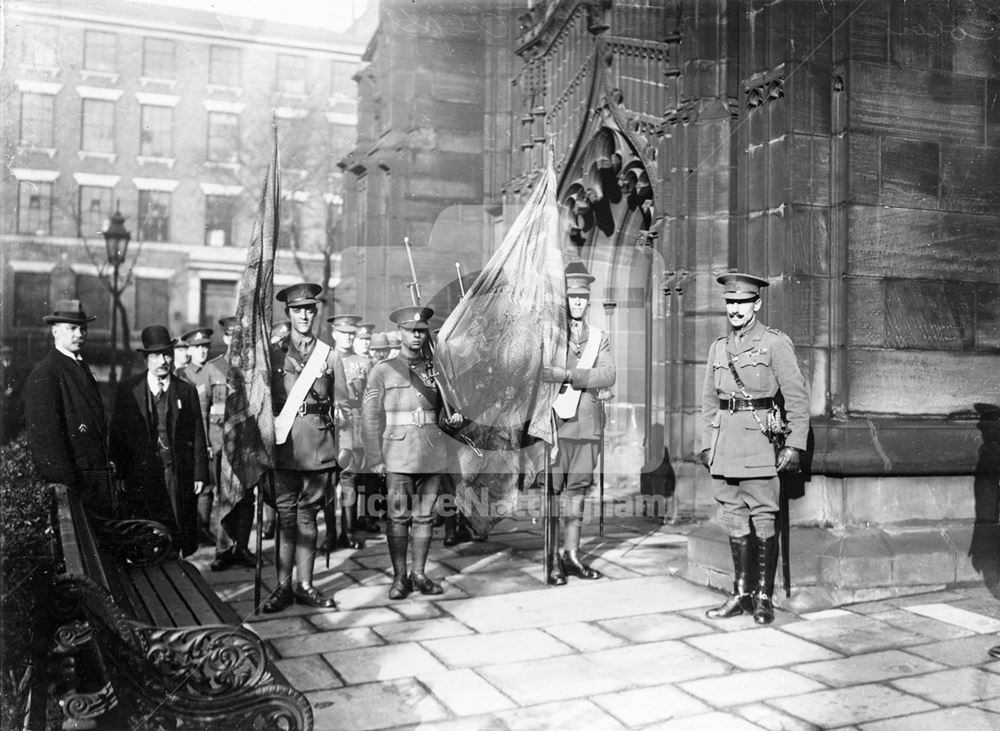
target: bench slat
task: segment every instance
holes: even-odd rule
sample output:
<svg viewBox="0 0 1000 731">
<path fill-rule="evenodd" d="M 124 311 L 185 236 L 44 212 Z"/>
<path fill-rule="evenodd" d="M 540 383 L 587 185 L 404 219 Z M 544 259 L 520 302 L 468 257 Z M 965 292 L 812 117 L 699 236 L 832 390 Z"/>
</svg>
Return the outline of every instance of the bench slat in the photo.
<svg viewBox="0 0 1000 731">
<path fill-rule="evenodd" d="M 151 619 L 149 623 L 156 626 L 173 627 L 177 625 L 160 600 L 156 588 L 142 569 L 134 569 L 127 572 L 125 579 L 131 581 Z"/>
<path fill-rule="evenodd" d="M 192 610 L 198 618 L 211 618 L 211 622 L 236 625 L 241 625 L 241 618 L 229 605 L 222 601 L 213 589 L 209 586 L 196 567 L 186 560 L 179 560 L 174 565 L 173 570 L 181 573 L 183 578 L 174 579 L 176 584 L 190 586 L 191 590 L 185 592 L 185 596 Z M 201 623 L 209 623 L 209 619 L 201 619 Z"/>
</svg>

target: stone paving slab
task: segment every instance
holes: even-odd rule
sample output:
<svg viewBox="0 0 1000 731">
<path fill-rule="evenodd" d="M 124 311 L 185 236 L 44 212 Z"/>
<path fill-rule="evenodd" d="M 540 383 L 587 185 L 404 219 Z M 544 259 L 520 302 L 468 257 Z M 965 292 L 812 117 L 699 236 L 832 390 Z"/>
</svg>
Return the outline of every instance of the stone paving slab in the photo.
<svg viewBox="0 0 1000 731">
<path fill-rule="evenodd" d="M 392 608 L 386 607 L 375 607 L 375 608 L 316 613 L 305 617 L 314 627 L 322 630 L 341 629 L 372 626 L 381 624 L 399 622 L 403 616 Z"/>
<path fill-rule="evenodd" d="M 482 715 L 472 717 L 468 716 L 457 719 L 409 724 L 392 727 L 393 731 L 507 731 L 508 727 L 501 721 L 493 715 Z"/>
<path fill-rule="evenodd" d="M 981 634 L 1000 632 L 1000 621 L 984 615 L 942 603 L 911 605 L 904 607 L 907 611 L 961 627 Z"/>
<path fill-rule="evenodd" d="M 437 699 L 443 702 L 456 716 L 473 716 L 515 708 L 516 704 L 471 669 L 464 668 L 440 673 L 433 673 L 421 675 L 418 680 L 429 689 Z"/>
<path fill-rule="evenodd" d="M 556 638 L 580 652 L 589 652 L 623 646 L 628 642 L 622 637 L 610 633 L 595 625 L 582 622 L 576 622 L 563 625 L 556 625 L 544 628 L 546 632 Z"/>
<path fill-rule="evenodd" d="M 754 724 L 758 727 L 767 731 L 816 731 L 817 726 L 804 720 L 786 713 L 769 705 L 765 702 L 754 703 L 732 709 L 741 718 Z M 856 728 L 852 726 L 838 727 L 838 731 L 849 731 Z"/>
<path fill-rule="evenodd" d="M 423 641 L 472 634 L 472 630 L 456 620 L 449 618 L 435 618 L 422 620 L 409 620 L 377 625 L 373 628 L 376 633 L 388 642 Z"/>
<path fill-rule="evenodd" d="M 941 664 L 916 655 L 898 650 L 888 650 L 874 653 L 839 659 L 795 665 L 790 668 L 795 672 L 834 687 L 844 687 L 857 684 L 878 682 L 940 670 L 946 667 Z"/>
<path fill-rule="evenodd" d="M 713 710 L 704 703 L 677 689 L 674 685 L 668 684 L 645 688 L 626 690 L 615 693 L 594 696 L 589 699 L 629 728 L 633 728 L 660 721 L 708 712 Z"/>
<path fill-rule="evenodd" d="M 386 682 L 370 683 L 305 694 L 314 708 L 314 725 L 317 730 L 364 731 L 449 718 L 447 710 L 421 685 L 410 677 Z"/>
<path fill-rule="evenodd" d="M 937 709 L 935 705 L 919 698 L 882 685 L 874 684 L 864 684 L 841 689 L 819 691 L 797 696 L 773 699 L 769 703 L 791 714 L 823 728 L 836 728 L 850 724 L 857 724 Z"/>
<path fill-rule="evenodd" d="M 443 672 L 448 669 L 417 643 L 400 643 L 375 647 L 369 647 L 324 653 L 324 657 L 349 686 L 374 681 L 414 677 L 418 678 L 427 673 Z"/>
<path fill-rule="evenodd" d="M 383 640 L 368 627 L 356 627 L 343 630 L 318 631 L 311 634 L 280 638 L 271 641 L 271 645 L 282 658 L 288 658 L 385 644 Z"/>
<path fill-rule="evenodd" d="M 316 627 L 308 621 L 306 617 L 299 616 L 279 617 L 246 625 L 263 640 L 265 640 L 311 633 L 316 631 Z"/>
<path fill-rule="evenodd" d="M 496 716 L 509 731 L 550 731 L 554 729 L 579 729 L 589 731 L 620 731 L 627 728 L 598 706 L 586 700 L 577 700 L 568 702 L 542 704 L 499 712 Z"/>
<path fill-rule="evenodd" d="M 722 712 L 711 712 L 653 724 L 645 727 L 646 731 L 759 731 L 761 727 L 735 715 Z"/>
<path fill-rule="evenodd" d="M 301 692 L 330 689 L 343 686 L 343 682 L 329 664 L 318 654 L 284 660 L 277 660 L 276 664 L 292 686 Z"/>
<path fill-rule="evenodd" d="M 854 655 L 892 648 L 896 648 L 926 642 L 926 638 L 922 635 L 892 626 L 869 617 L 848 613 L 848 615 L 832 618 L 790 623 L 781 627 L 784 631 L 846 655 Z"/>
<path fill-rule="evenodd" d="M 608 591 L 607 582 L 598 581 L 569 583 L 565 586 L 501 596 L 478 597 L 466 600 L 441 602 L 441 607 L 461 621 L 479 631 L 484 632 L 531 627 L 540 627 L 577 621 L 591 621 L 651 612 L 670 611 L 714 604 L 717 595 L 710 590 L 692 585 L 681 579 L 659 576 L 648 578 L 619 580 L 614 583 L 614 591 Z"/>
<path fill-rule="evenodd" d="M 1000 726 L 1000 715 L 976 708 L 962 708 L 958 707 L 908 715 L 904 717 L 862 724 L 861 731 L 941 731 L 945 729 L 953 729 L 963 731 L 996 731 Z"/>
<path fill-rule="evenodd" d="M 971 636 L 976 633 L 958 626 L 926 617 L 901 609 L 893 609 L 886 611 L 878 612 L 868 615 L 873 619 L 889 624 L 895 627 L 917 633 L 932 640 L 939 640 L 954 639 Z"/>
<path fill-rule="evenodd" d="M 541 575 L 533 576 L 516 568 L 510 568 L 505 570 L 477 573 L 467 573 L 456 574 L 445 579 L 446 584 L 456 588 L 471 596 L 485 596 L 501 594 L 507 594 L 530 590 L 544 588 L 545 584 L 541 579 Z"/>
<path fill-rule="evenodd" d="M 900 690 L 923 698 L 942 706 L 966 705 L 1000 697 L 1000 675 L 988 672 L 978 668 L 968 667 L 941 671 L 919 676 L 894 680 L 889 684 Z"/>
<path fill-rule="evenodd" d="M 712 632 L 711 628 L 701 622 L 671 613 L 654 613 L 601 621 L 597 623 L 599 627 L 632 643 L 643 643 L 675 639 Z"/>
<path fill-rule="evenodd" d="M 472 667 L 490 664 L 512 663 L 543 658 L 548 658 L 573 652 L 573 648 L 539 629 L 527 629 L 481 634 L 471 634 L 469 636 L 427 640 L 421 644 L 450 668 Z"/>
<path fill-rule="evenodd" d="M 989 635 L 976 635 L 969 637 L 944 641 L 911 647 L 908 651 L 934 661 L 954 667 L 961 667 L 986 663 L 990 659 L 987 653 L 990 648 L 998 643 L 997 637 Z"/>
<path fill-rule="evenodd" d="M 694 637 L 685 640 L 690 644 L 743 669 L 753 670 L 811 661 L 839 658 L 841 655 L 819 645 L 793 636 L 774 628 L 756 628 L 751 630 L 728 633 L 723 635 L 714 634 Z"/>
<path fill-rule="evenodd" d="M 613 670 L 619 677 L 625 679 L 633 686 L 643 686 L 673 683 L 726 673 L 730 671 L 730 665 L 680 641 L 665 641 L 631 646 L 589 653 L 586 657 L 596 665 Z"/>
<path fill-rule="evenodd" d="M 733 673 L 722 677 L 715 677 L 681 683 L 679 687 L 688 693 L 709 703 L 716 708 L 723 708 L 748 704 L 776 697 L 794 695 L 826 689 L 825 685 L 785 669 L 770 669 L 766 670 Z"/>
<path fill-rule="evenodd" d="M 477 672 L 520 706 L 527 706 L 575 698 L 584 699 L 600 694 L 623 690 L 631 686 L 630 682 L 614 669 L 606 667 L 592 661 L 590 655 L 571 654 L 559 657 L 480 667 Z"/>
</svg>

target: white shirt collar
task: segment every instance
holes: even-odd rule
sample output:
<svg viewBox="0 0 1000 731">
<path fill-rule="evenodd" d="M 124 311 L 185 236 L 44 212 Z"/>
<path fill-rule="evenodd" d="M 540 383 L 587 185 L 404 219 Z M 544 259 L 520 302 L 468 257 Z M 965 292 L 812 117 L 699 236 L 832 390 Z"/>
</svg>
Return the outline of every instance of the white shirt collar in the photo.
<svg viewBox="0 0 1000 731">
<path fill-rule="evenodd" d="M 161 381 L 152 372 L 147 370 L 147 384 L 151 393 L 155 394 L 160 392 L 161 388 Z M 169 375 L 163 382 L 163 391 L 169 386 Z"/>
</svg>

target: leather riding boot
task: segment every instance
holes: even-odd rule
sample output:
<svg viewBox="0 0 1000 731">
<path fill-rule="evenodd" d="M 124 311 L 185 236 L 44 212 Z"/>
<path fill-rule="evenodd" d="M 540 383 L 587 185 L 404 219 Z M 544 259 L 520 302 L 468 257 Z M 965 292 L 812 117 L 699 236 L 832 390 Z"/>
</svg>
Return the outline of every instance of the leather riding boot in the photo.
<svg viewBox="0 0 1000 731">
<path fill-rule="evenodd" d="M 428 524 L 418 524 L 414 523 L 411 529 L 411 535 L 413 543 L 413 555 L 412 568 L 409 578 L 414 588 L 426 595 L 438 595 L 443 593 L 443 588 L 427 576 L 425 572 L 425 566 L 432 535 L 432 526 Z"/>
<path fill-rule="evenodd" d="M 337 543 L 337 547 L 344 548 L 358 549 L 364 547 L 364 543 L 355 537 L 355 532 L 357 517 L 357 503 L 356 501 L 349 505 L 343 505 L 341 508 L 341 531 Z"/>
<path fill-rule="evenodd" d="M 775 535 L 762 540 L 758 538 L 757 545 L 758 571 L 758 591 L 755 599 L 754 616 L 755 623 L 759 625 L 771 624 L 774 620 L 774 610 L 772 602 L 778 553 L 778 537 Z"/>
<path fill-rule="evenodd" d="M 551 567 L 548 575 L 546 579 L 548 585 L 561 586 L 566 584 L 567 582 L 562 562 L 561 553 L 558 548 L 559 530 L 558 532 L 559 517 L 553 516 L 547 519 L 547 524 L 544 529 L 549 533 L 549 544 L 551 548 Z"/>
<path fill-rule="evenodd" d="M 749 573 L 752 566 L 753 535 L 737 536 L 730 536 L 729 538 L 734 568 L 734 586 L 732 595 L 720 606 L 710 609 L 706 613 L 707 618 L 722 619 L 754 612 L 753 598 L 750 593 L 750 580 Z"/>
<path fill-rule="evenodd" d="M 408 544 L 409 540 L 407 526 L 390 523 L 387 528 L 387 542 L 394 576 L 392 585 L 389 592 L 389 598 L 394 600 L 403 599 L 412 591 L 412 585 L 408 578 L 406 569 Z"/>
<path fill-rule="evenodd" d="M 603 573 L 586 565 L 579 559 L 579 551 L 581 528 L 579 521 L 575 518 L 568 518 L 565 527 L 564 549 L 561 555 L 561 567 L 566 576 L 573 576 L 588 580 L 595 580 L 603 577 Z"/>
</svg>

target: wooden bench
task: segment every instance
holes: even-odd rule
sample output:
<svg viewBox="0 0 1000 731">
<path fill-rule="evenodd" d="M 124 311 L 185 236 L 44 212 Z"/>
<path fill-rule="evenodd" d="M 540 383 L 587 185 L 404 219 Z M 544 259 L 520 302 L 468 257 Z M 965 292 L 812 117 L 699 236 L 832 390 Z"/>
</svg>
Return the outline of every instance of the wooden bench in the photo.
<svg viewBox="0 0 1000 731">
<path fill-rule="evenodd" d="M 172 557 L 172 539 L 165 527 L 152 521 L 108 521 L 89 517 L 73 492 L 62 485 L 55 485 L 57 526 L 63 566 L 56 578 L 56 615 L 61 623 L 55 634 L 53 654 L 58 670 L 55 692 L 66 718 L 63 728 L 248 729 L 313 729 L 313 712 L 306 698 L 291 686 L 269 658 L 259 637 L 243 627 L 239 616 L 217 596 L 191 563 Z"/>
</svg>

